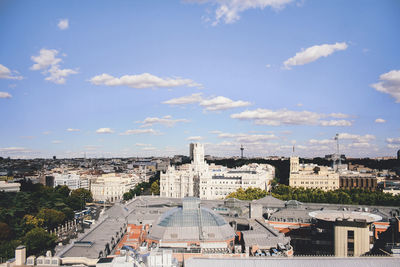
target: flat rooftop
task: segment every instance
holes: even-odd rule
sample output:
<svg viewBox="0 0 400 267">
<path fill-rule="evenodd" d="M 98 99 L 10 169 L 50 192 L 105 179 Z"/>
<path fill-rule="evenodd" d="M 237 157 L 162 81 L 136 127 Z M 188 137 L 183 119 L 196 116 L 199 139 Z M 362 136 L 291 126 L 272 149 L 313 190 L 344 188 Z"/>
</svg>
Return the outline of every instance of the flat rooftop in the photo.
<svg viewBox="0 0 400 267">
<path fill-rule="evenodd" d="M 314 211 L 309 213 L 309 217 L 310 216 L 319 220 L 329 221 L 333 222 L 338 221 L 364 221 L 368 223 L 372 223 L 373 222 L 382 220 L 382 217 L 378 215 L 366 212 L 350 211 L 325 210 L 321 210 L 319 211 Z"/>
<path fill-rule="evenodd" d="M 205 266 L 210 267 L 228 267 L 243 266 L 262 267 L 266 266 L 273 267 L 280 267 L 284 266 L 297 267 L 314 267 L 326 266 L 335 267 L 342 267 L 344 266 L 349 267 L 353 266 L 356 267 L 360 266 L 367 267 L 371 266 L 372 267 L 378 266 L 393 267 L 400 265 L 400 258 L 388 257 L 370 257 L 348 258 L 324 257 L 296 257 L 292 258 L 226 258 L 222 259 L 210 258 L 192 258 L 185 261 L 185 267 L 201 267 Z"/>
</svg>

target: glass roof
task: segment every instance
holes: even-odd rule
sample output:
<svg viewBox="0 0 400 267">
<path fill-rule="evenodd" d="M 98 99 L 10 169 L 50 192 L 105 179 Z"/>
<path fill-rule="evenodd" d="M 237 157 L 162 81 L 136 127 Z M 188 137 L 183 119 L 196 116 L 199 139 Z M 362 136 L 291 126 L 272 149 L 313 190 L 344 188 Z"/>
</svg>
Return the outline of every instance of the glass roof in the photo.
<svg viewBox="0 0 400 267">
<path fill-rule="evenodd" d="M 225 220 L 219 215 L 208 209 L 202 207 L 195 209 L 182 209 L 182 207 L 178 207 L 170 210 L 165 213 L 161 218 L 158 224 L 159 226 L 170 227 L 182 227 L 217 226 L 221 226 L 226 224 Z"/>
</svg>

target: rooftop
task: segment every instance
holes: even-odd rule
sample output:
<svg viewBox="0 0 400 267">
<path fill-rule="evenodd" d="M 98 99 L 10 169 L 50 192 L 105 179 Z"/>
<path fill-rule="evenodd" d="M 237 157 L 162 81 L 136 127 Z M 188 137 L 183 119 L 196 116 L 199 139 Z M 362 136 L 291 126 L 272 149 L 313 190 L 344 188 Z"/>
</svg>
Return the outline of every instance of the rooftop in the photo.
<svg viewBox="0 0 400 267">
<path fill-rule="evenodd" d="M 372 223 L 373 222 L 382 220 L 382 217 L 378 215 L 370 213 L 365 212 L 349 211 L 325 210 L 321 210 L 319 211 L 314 211 L 309 213 L 310 216 L 317 219 L 327 221 L 364 221 L 368 223 Z"/>
</svg>

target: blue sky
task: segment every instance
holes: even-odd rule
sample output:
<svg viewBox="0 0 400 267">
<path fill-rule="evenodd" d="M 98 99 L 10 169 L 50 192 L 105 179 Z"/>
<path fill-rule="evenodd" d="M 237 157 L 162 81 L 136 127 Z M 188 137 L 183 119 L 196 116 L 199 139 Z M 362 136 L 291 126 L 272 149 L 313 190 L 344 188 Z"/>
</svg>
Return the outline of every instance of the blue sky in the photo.
<svg viewBox="0 0 400 267">
<path fill-rule="evenodd" d="M 339 133 L 342 152 L 349 156 L 393 156 L 400 147 L 400 16 L 400 1 L 333 1 L 257 0 L 119 1 L 17 1 L 0 0 L 0 155 L 16 158 L 47 157 L 74 157 L 86 155 L 90 157 L 137 156 L 188 154 L 188 143 L 195 141 L 206 143 L 206 154 L 222 156 L 238 155 L 242 143 L 248 156 L 290 155 L 294 143 L 297 155 L 306 156 L 321 156 L 335 152 L 334 135 Z"/>
</svg>

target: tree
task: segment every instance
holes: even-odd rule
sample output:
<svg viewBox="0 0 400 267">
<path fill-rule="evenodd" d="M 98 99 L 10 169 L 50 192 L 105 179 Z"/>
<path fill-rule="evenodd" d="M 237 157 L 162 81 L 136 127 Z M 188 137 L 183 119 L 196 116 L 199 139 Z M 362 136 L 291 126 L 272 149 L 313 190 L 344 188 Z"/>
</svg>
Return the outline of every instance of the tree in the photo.
<svg viewBox="0 0 400 267">
<path fill-rule="evenodd" d="M 44 208 L 40 210 L 37 216 L 38 218 L 43 219 L 44 223 L 45 226 L 50 230 L 56 227 L 63 222 L 65 218 L 65 214 L 64 213 L 53 209 Z"/>
<path fill-rule="evenodd" d="M 56 192 L 60 194 L 64 197 L 67 198 L 69 195 L 71 191 L 68 187 L 69 186 L 64 185 L 62 186 L 57 186 L 55 189 Z"/>
<path fill-rule="evenodd" d="M 67 207 L 63 208 L 61 211 L 63 214 L 64 212 L 65 218 L 66 220 L 70 220 L 74 219 L 75 213 L 74 215 L 74 211 L 71 208 Z"/>
<path fill-rule="evenodd" d="M 133 196 L 130 191 L 123 194 L 123 198 L 126 202 L 127 201 L 133 198 Z"/>
<path fill-rule="evenodd" d="M 0 223 L 0 241 L 7 240 L 9 240 L 11 238 L 12 234 L 12 230 L 8 225 L 8 224 L 1 222 Z"/>
<path fill-rule="evenodd" d="M 39 218 L 28 214 L 23 217 L 23 222 L 27 225 L 31 226 L 35 228 L 38 227 L 42 227 L 44 223 L 44 219 L 43 218 Z"/>
<path fill-rule="evenodd" d="M 71 197 L 77 197 L 82 199 L 86 202 L 91 202 L 93 201 L 93 197 L 91 192 L 90 191 L 83 188 L 78 188 L 80 189 L 73 190 L 71 193 Z"/>
<path fill-rule="evenodd" d="M 239 188 L 237 191 L 230 194 L 225 198 L 236 198 L 242 200 L 250 200 L 259 199 L 264 197 L 268 194 L 267 193 L 266 191 L 259 188 L 256 188 L 250 187 L 245 190 L 243 188 Z"/>
<path fill-rule="evenodd" d="M 28 255 L 44 255 L 47 250 L 51 250 L 55 247 L 56 237 L 53 235 L 51 235 L 43 229 L 41 228 L 34 228 L 25 235 L 23 239 L 23 242 L 26 246 Z"/>
<path fill-rule="evenodd" d="M 84 200 L 77 197 L 76 197 L 71 196 L 66 199 L 66 203 L 68 206 L 70 208 L 75 211 L 81 210 L 84 205 L 85 205 Z"/>
<path fill-rule="evenodd" d="M 158 181 L 154 181 L 151 185 L 150 191 L 152 191 L 150 192 L 156 195 L 159 195 L 160 193 L 160 187 Z"/>
</svg>

